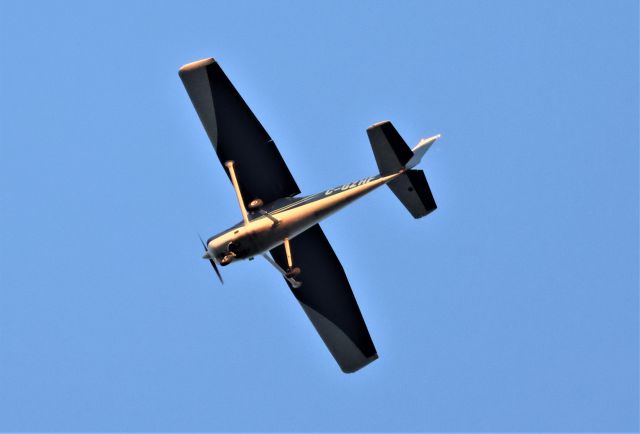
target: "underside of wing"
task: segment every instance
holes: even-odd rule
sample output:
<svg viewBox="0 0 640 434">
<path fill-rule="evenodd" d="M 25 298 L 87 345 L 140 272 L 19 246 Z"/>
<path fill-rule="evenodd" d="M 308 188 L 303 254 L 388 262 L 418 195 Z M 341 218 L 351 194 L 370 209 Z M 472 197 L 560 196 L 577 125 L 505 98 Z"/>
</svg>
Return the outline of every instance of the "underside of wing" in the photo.
<svg viewBox="0 0 640 434">
<path fill-rule="evenodd" d="M 179 73 L 191 100 L 221 162 L 233 160 L 238 174 L 238 180 L 246 205 L 254 199 L 261 199 L 265 204 L 279 198 L 296 195 L 301 192 L 273 141 L 214 59 L 205 59 L 182 66 Z"/>
<path fill-rule="evenodd" d="M 348 373 L 355 372 L 378 358 L 377 353 L 343 268 L 319 225 L 315 225 L 290 241 L 294 265 L 300 268 L 302 272 L 295 278 L 303 284 L 298 288 L 294 288 L 287 282 L 293 294 L 299 302 L 342 370 Z M 284 246 L 279 246 L 270 251 L 273 258 L 283 269 L 288 266 Z"/>
</svg>

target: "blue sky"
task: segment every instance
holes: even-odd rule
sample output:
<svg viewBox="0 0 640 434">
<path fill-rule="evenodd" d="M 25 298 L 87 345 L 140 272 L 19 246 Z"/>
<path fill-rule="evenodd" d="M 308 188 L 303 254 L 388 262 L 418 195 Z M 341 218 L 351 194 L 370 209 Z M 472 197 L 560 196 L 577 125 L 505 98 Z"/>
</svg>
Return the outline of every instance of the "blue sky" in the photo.
<svg viewBox="0 0 640 434">
<path fill-rule="evenodd" d="M 638 3 L 632 1 L 282 2 L 6 2 L 0 3 L 0 430 L 165 430 L 637 431 L 638 427 Z M 376 167 L 364 129 L 379 120 L 390 119 L 410 145 L 435 132 L 444 134 L 422 163 L 440 208 L 423 220 L 414 220 L 388 190 L 380 189 L 322 224 L 346 270 L 381 358 L 354 376 L 342 374 L 279 276 L 262 260 L 225 267 L 222 287 L 201 255 L 197 234 L 211 235 L 241 219 L 232 190 L 176 73 L 181 64 L 211 56 L 216 58 L 275 141 L 304 194 L 374 174 Z"/>
</svg>

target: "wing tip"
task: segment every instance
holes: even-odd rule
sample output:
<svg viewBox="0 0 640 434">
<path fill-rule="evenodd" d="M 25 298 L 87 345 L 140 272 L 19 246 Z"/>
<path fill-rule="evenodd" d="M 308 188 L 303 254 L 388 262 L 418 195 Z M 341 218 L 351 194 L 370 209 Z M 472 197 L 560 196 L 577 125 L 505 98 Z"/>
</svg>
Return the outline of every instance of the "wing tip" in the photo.
<svg viewBox="0 0 640 434">
<path fill-rule="evenodd" d="M 179 68 L 179 74 L 181 74 L 201 68 L 209 65 L 215 63 L 215 59 L 213 58 L 206 58 L 204 59 L 198 60 L 184 65 Z"/>
<path fill-rule="evenodd" d="M 356 365 L 344 366 L 341 365 L 340 367 L 343 372 L 343 373 L 350 374 L 354 373 L 365 367 L 379 358 L 377 352 L 365 359 L 360 363 Z"/>
<path fill-rule="evenodd" d="M 367 131 L 380 127 L 383 125 L 391 123 L 389 120 L 384 120 L 375 123 L 367 128 Z"/>
</svg>

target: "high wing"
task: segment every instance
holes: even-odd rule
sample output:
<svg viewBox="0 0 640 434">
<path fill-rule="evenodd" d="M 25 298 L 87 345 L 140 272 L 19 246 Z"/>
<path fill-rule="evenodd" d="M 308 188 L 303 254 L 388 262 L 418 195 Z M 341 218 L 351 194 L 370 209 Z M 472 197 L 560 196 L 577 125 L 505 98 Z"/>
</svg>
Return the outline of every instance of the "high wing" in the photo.
<svg viewBox="0 0 640 434">
<path fill-rule="evenodd" d="M 240 188 L 246 206 L 254 199 L 260 199 L 266 204 L 280 198 L 300 194 L 299 189 L 273 141 L 214 59 L 210 58 L 187 64 L 180 68 L 179 75 L 185 87 L 221 163 L 233 160 L 237 169 Z"/>
<path fill-rule="evenodd" d="M 348 373 L 355 372 L 378 358 L 377 353 L 343 268 L 319 225 L 316 224 L 290 241 L 294 265 L 301 268 L 301 273 L 295 278 L 303 283 L 300 288 L 294 288 L 287 282 L 290 288 L 342 370 Z M 271 255 L 281 268 L 287 269 L 286 253 L 283 245 L 270 250 Z"/>
</svg>

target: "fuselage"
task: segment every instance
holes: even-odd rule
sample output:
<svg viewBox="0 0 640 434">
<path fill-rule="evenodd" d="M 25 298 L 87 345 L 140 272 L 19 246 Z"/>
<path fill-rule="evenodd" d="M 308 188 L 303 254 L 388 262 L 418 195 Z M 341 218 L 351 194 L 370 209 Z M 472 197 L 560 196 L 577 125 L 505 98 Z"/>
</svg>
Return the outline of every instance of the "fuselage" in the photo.
<svg viewBox="0 0 640 434">
<path fill-rule="evenodd" d="M 252 212 L 248 214 L 249 220 L 248 224 L 241 222 L 208 240 L 207 247 L 217 261 L 232 252 L 235 256 L 234 260 L 250 258 L 263 253 L 283 243 L 284 238 L 291 239 L 350 203 L 401 175 L 404 169 L 394 174 L 384 176 L 378 175 L 369 177 L 320 192 L 309 196 L 288 198 L 284 198 L 263 206 L 262 210 L 270 214 L 278 223 L 260 212 Z"/>
</svg>

